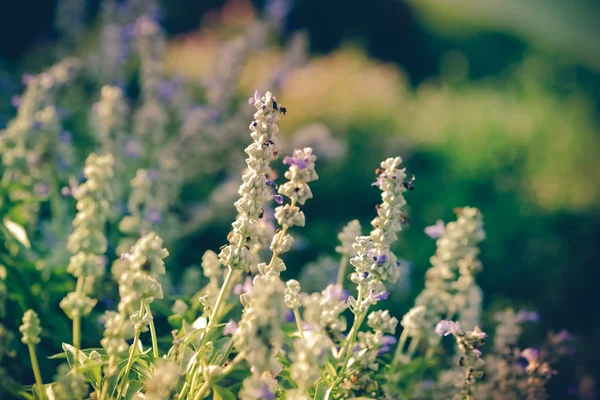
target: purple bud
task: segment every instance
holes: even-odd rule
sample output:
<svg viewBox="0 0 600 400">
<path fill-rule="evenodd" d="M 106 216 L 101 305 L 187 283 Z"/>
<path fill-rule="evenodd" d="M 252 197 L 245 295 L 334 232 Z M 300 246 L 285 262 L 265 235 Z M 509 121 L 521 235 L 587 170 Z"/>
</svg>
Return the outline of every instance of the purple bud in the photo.
<svg viewBox="0 0 600 400">
<path fill-rule="evenodd" d="M 527 360 L 530 364 L 536 361 L 538 361 L 537 360 L 539 356 L 539 352 L 537 350 L 530 348 L 526 348 L 528 349 L 524 349 L 521 353 L 521 357 L 522 357 Z"/>
<path fill-rule="evenodd" d="M 68 197 L 72 196 L 72 191 L 70 187 L 66 186 L 61 188 L 61 195 L 64 197 Z"/>
<path fill-rule="evenodd" d="M 424 231 L 427 235 L 433 239 L 438 239 L 442 236 L 445 231 L 445 225 L 443 221 L 442 220 L 438 220 L 435 225 L 429 226 L 424 229 Z"/>
<path fill-rule="evenodd" d="M 520 310 L 517 314 L 517 318 L 522 322 L 538 322 L 540 318 L 540 317 L 538 313 L 534 311 Z"/>
<path fill-rule="evenodd" d="M 386 291 L 384 291 L 377 293 L 376 294 L 374 289 L 371 289 L 370 296 L 372 299 L 376 301 L 385 300 L 389 297 L 389 293 Z"/>
<path fill-rule="evenodd" d="M 441 336 L 446 336 L 455 334 L 461 331 L 461 328 L 459 322 L 455 322 L 446 320 L 442 320 L 436 325 L 435 330 L 436 334 L 437 334 Z"/>
<path fill-rule="evenodd" d="M 22 75 L 22 79 L 21 80 L 24 85 L 28 85 L 37 77 L 35 76 L 37 75 L 33 74 L 26 73 Z"/>
<path fill-rule="evenodd" d="M 378 177 L 376 181 L 371 184 L 372 187 L 380 187 L 382 183 L 382 177 Z"/>
<path fill-rule="evenodd" d="M 376 263 L 379 265 L 381 265 L 385 263 L 387 259 L 387 255 L 385 254 L 380 254 L 376 259 Z"/>
<path fill-rule="evenodd" d="M 70 132 L 65 130 L 61 130 L 59 133 L 59 139 L 62 143 L 69 144 L 72 142 L 72 136 Z"/>
<path fill-rule="evenodd" d="M 277 203 L 281 205 L 282 203 L 283 205 L 283 197 L 281 195 L 275 194 L 274 193 L 273 198 Z"/>
<path fill-rule="evenodd" d="M 22 96 L 17 95 L 13 95 L 11 99 L 11 103 L 13 107 L 17 108 L 21 105 L 22 101 Z"/>
<path fill-rule="evenodd" d="M 224 335 L 228 335 L 233 334 L 237 331 L 238 327 L 236 322 L 234 320 L 230 320 L 225 326 L 223 332 Z"/>
</svg>

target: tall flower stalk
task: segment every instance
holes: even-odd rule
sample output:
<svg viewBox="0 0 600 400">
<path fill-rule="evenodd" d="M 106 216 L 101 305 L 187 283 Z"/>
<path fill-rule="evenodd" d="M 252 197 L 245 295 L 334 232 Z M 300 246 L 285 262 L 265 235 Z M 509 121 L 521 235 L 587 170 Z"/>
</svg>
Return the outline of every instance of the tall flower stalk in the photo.
<svg viewBox="0 0 600 400">
<path fill-rule="evenodd" d="M 88 179 L 74 191 L 73 195 L 77 200 L 77 206 L 78 212 L 73 222 L 74 230 L 69 237 L 67 247 L 73 255 L 66 270 L 77 278 L 76 290 L 70 293 L 61 301 L 60 306 L 73 321 L 73 345 L 76 349 L 80 349 L 81 318 L 89 315 L 97 301 L 87 295 L 91 293 L 94 279 L 103 275 L 106 263 L 104 257 L 107 247 L 107 241 L 104 231 L 110 204 L 111 194 L 110 180 L 113 176 L 114 159 L 110 154 L 102 156 L 91 154 L 86 161 L 84 176 Z"/>
</svg>

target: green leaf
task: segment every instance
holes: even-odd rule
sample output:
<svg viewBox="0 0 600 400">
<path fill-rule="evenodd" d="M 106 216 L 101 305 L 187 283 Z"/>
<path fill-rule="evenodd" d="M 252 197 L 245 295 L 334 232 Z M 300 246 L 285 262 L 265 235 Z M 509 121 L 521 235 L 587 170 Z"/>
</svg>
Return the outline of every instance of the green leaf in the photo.
<svg viewBox="0 0 600 400">
<path fill-rule="evenodd" d="M 82 367 L 88 358 L 83 352 L 77 349 L 73 346 L 66 343 L 62 343 L 62 347 L 65 352 L 69 365 L 73 368 L 75 359 L 81 367 Z"/>
<path fill-rule="evenodd" d="M 6 228 L 12 235 L 15 239 L 25 247 L 29 249 L 31 245 L 26 232 L 24 228 L 20 225 L 16 223 L 5 217 L 3 220 L 4 225 Z"/>
<path fill-rule="evenodd" d="M 237 398 L 233 392 L 226 388 L 217 385 L 213 385 L 212 387 L 213 391 L 213 400 L 236 400 Z"/>
</svg>

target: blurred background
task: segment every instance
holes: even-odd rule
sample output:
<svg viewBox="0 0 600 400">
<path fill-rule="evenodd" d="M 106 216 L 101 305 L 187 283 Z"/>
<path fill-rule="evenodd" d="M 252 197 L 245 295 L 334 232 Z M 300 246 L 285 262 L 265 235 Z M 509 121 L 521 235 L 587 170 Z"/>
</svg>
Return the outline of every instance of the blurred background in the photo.
<svg viewBox="0 0 600 400">
<path fill-rule="evenodd" d="M 292 0 L 251 1 L 247 0 L 166 0 L 157 4 L 136 2 L 164 28 L 164 70 L 170 80 L 187 89 L 187 107 L 174 112 L 209 111 L 223 106 L 231 116 L 213 132 L 226 141 L 215 153 L 222 166 L 200 151 L 177 154 L 184 176 L 179 199 L 173 208 L 185 233 L 168 245 L 171 255 L 167 261 L 175 294 L 186 292 L 182 284 L 204 251 L 224 244 L 234 213 L 233 203 L 252 110 L 240 105 L 255 91 L 272 90 L 288 111 L 280 123 L 283 150 L 311 144 L 315 149 L 320 179 L 312 185 L 314 197 L 306 206 L 307 227 L 295 230 L 296 246 L 287 256 L 287 278 L 310 275 L 336 264 L 336 234 L 349 220 L 358 218 L 366 229 L 379 199 L 379 191 L 370 187 L 379 160 L 400 154 L 409 174 L 416 176 L 414 192 L 408 194 L 410 229 L 402 233 L 395 253 L 412 267 L 410 278 L 392 292 L 392 313 L 400 318 L 420 291 L 436 244 L 422 230 L 440 219 L 453 220 L 453 208 L 469 205 L 482 209 L 488 239 L 482 245 L 483 272 L 478 277 L 491 324 L 493 311 L 509 306 L 539 311 L 542 319 L 523 338 L 532 346 L 549 330 L 566 329 L 576 336 L 577 353 L 564 361 L 552 383 L 552 398 L 579 398 L 577 385 L 588 376 L 600 375 L 600 320 L 598 310 L 600 223 L 600 3 L 591 1 L 399 0 L 344 1 Z M 38 73 L 68 55 L 77 55 L 99 66 L 103 43 L 111 13 L 101 1 L 44 1 L 24 0 L 7 5 L 0 16 L 0 130 L 15 116 L 18 96 L 23 92 L 22 74 Z M 74 165 L 78 169 L 93 146 L 93 130 L 84 121 L 99 92 L 89 85 L 82 91 L 65 97 L 72 116 L 63 120 L 77 144 Z M 139 95 L 138 77 L 126 63 L 121 83 L 133 103 Z M 188 122 L 189 136 L 196 132 L 193 123 Z M 112 18 L 119 19 L 118 1 Z M 259 21 L 269 29 L 256 30 Z"/>
</svg>

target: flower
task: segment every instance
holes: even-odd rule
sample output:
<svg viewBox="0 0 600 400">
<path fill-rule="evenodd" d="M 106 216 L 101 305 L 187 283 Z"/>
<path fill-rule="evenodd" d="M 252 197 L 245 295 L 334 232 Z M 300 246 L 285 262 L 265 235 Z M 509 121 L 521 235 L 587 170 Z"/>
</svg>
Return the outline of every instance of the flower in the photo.
<svg viewBox="0 0 600 400">
<path fill-rule="evenodd" d="M 229 335 L 233 334 L 237 331 L 238 327 L 236 322 L 234 320 L 230 320 L 225 326 L 223 330 L 223 334 L 225 335 Z"/>
<path fill-rule="evenodd" d="M 530 348 L 525 348 L 521 353 L 521 357 L 522 357 L 527 360 L 530 364 L 535 362 L 537 361 L 539 356 L 539 352 L 537 350 Z"/>
<path fill-rule="evenodd" d="M 254 95 L 250 97 L 249 96 L 248 103 L 250 105 L 255 105 L 255 103 L 259 102 L 261 98 L 261 97 L 260 93 L 256 90 L 255 89 Z"/>
<path fill-rule="evenodd" d="M 445 225 L 443 221 L 442 220 L 438 220 L 435 225 L 429 226 L 424 229 L 424 231 L 429 237 L 433 239 L 437 239 L 441 238 L 444 233 L 445 229 Z"/>
<path fill-rule="evenodd" d="M 517 318 L 522 322 L 538 322 L 540 318 L 539 314 L 537 312 L 533 311 L 524 310 L 520 310 L 517 314 Z"/>
<path fill-rule="evenodd" d="M 440 336 L 444 336 L 453 335 L 459 332 L 461 332 L 461 328 L 459 322 L 455 322 L 446 320 L 439 321 L 435 328 L 435 332 Z"/>
</svg>

